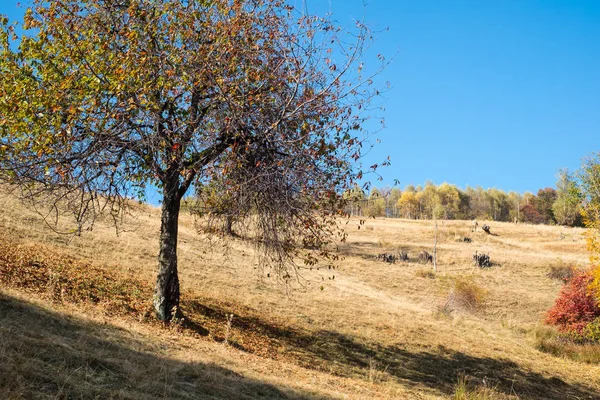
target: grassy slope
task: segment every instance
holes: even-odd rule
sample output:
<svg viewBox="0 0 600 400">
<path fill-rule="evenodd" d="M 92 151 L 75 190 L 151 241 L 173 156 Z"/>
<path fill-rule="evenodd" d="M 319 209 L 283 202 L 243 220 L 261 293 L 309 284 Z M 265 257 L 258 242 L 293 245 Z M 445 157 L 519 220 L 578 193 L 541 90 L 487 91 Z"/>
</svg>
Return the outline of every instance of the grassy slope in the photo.
<svg viewBox="0 0 600 400">
<path fill-rule="evenodd" d="M 438 243 L 440 271 L 433 280 L 415 275 L 426 267 L 417 263 L 387 264 L 373 260 L 375 254 L 405 248 L 412 257 L 433 243 L 432 223 L 423 221 L 370 220 L 358 230 L 358 220 L 348 223 L 349 241 L 339 247 L 345 258 L 336 269 L 323 268 L 301 271 L 303 284 L 289 295 L 270 278 L 258 279 L 257 261 L 250 245 L 238 239 L 225 242 L 197 234 L 193 219 L 183 215 L 180 231 L 180 266 L 187 323 L 175 329 L 165 329 L 147 316 L 157 250 L 158 210 L 141 206 L 118 237 L 108 225 L 99 224 L 94 231 L 69 241 L 45 228 L 38 217 L 3 194 L 0 198 L 0 307 L 0 398 L 56 397 L 198 398 L 202 392 L 209 398 L 277 397 L 286 398 L 434 398 L 452 396 L 459 376 L 467 376 L 474 385 L 490 387 L 498 398 L 600 398 L 600 367 L 554 357 L 534 349 L 534 338 L 546 310 L 551 306 L 561 285 L 545 276 L 551 266 L 567 263 L 584 266 L 587 258 L 581 229 L 490 223 L 497 236 L 469 232 L 469 221 L 452 221 L 441 224 Z M 455 280 L 466 276 L 488 292 L 485 306 L 477 312 L 440 313 Z M 497 266 L 487 270 L 474 269 L 469 261 L 474 250 L 489 252 Z M 227 329 L 226 314 L 234 314 L 231 329 Z M 463 236 L 473 237 L 472 244 L 456 241 Z"/>
</svg>

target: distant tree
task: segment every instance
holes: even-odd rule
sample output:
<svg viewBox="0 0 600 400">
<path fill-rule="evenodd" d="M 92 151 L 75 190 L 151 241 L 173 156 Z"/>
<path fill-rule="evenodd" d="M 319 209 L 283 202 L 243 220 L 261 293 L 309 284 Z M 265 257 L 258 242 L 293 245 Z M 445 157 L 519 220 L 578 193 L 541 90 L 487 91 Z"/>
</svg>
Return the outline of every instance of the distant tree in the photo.
<svg viewBox="0 0 600 400">
<path fill-rule="evenodd" d="M 437 187 L 437 193 L 440 204 L 440 211 L 435 215 L 439 218 L 450 219 L 456 219 L 459 214 L 460 210 L 461 201 L 460 192 L 456 186 L 444 183 Z"/>
<path fill-rule="evenodd" d="M 582 224 L 581 217 L 580 206 L 582 199 L 582 194 L 574 177 L 566 169 L 559 171 L 557 183 L 557 196 L 555 201 L 552 206 L 552 211 L 557 223 L 561 225 L 573 226 Z"/>
<path fill-rule="evenodd" d="M 441 204 L 437 189 L 433 182 L 427 181 L 424 188 L 421 193 L 420 191 L 419 196 L 418 196 L 422 213 L 421 218 L 430 219 L 434 218 L 435 213 L 442 213 Z"/>
<path fill-rule="evenodd" d="M 369 89 L 371 76 L 363 76 L 362 53 L 371 33 L 359 22 L 351 39 L 329 20 L 302 14 L 282 0 L 203 1 L 165 0 L 147 1 L 35 0 L 24 16 L 25 35 L 19 38 L 5 16 L 0 21 L 0 179 L 20 186 L 29 199 L 60 209 L 70 205 L 80 227 L 91 224 L 103 209 L 114 215 L 130 196 L 139 195 L 148 184 L 159 187 L 162 207 L 158 269 L 153 305 L 158 319 L 169 320 L 178 313 L 180 296 L 177 256 L 178 221 L 182 199 L 194 183 L 200 185 L 219 179 L 233 212 L 252 210 L 257 242 L 266 262 L 270 263 L 286 280 L 298 257 L 313 260 L 299 245 L 306 242 L 325 243 L 335 232 L 335 217 L 344 205 L 342 193 L 363 175 L 352 164 L 361 157 L 364 134 L 361 123 L 369 116 L 364 110 L 377 91 Z"/>
<path fill-rule="evenodd" d="M 398 217 L 398 209 L 397 204 L 402 194 L 401 190 L 397 188 L 392 188 L 389 193 L 389 195 L 386 199 L 386 201 L 388 212 L 387 211 L 388 216 L 397 217 Z"/>
<path fill-rule="evenodd" d="M 411 219 L 417 219 L 419 210 L 419 202 L 415 191 L 409 191 L 405 189 L 402 193 L 400 198 L 397 203 L 397 206 L 401 217 Z"/>
<path fill-rule="evenodd" d="M 354 184 L 354 185 L 351 189 L 347 189 L 343 195 L 346 203 L 346 213 L 352 216 L 362 216 L 362 209 L 366 204 L 366 197 L 364 192 L 358 184 Z"/>
<path fill-rule="evenodd" d="M 405 187 L 403 192 L 409 192 L 416 193 L 417 191 L 415 187 L 413 186 L 415 185 L 410 184 Z"/>
<path fill-rule="evenodd" d="M 368 207 L 367 215 L 371 216 L 380 217 L 384 217 L 386 212 L 386 200 L 381 192 L 377 188 L 373 188 L 369 196 Z"/>
<path fill-rule="evenodd" d="M 485 191 L 482 187 L 472 188 L 467 186 L 466 191 L 469 198 L 469 207 L 471 211 L 470 217 L 480 219 L 486 219 L 491 217 L 490 212 L 490 204 Z"/>
<path fill-rule="evenodd" d="M 520 212 L 522 216 L 522 221 L 528 223 L 537 224 L 541 224 L 545 222 L 544 216 L 540 213 L 535 205 L 531 204 L 526 204 L 521 207 Z"/>
<path fill-rule="evenodd" d="M 545 188 L 538 191 L 535 205 L 539 213 L 543 218 L 543 223 L 551 224 L 556 222 L 554 216 L 553 209 L 553 205 L 557 198 L 557 193 L 555 189 L 551 188 Z"/>
<path fill-rule="evenodd" d="M 459 190 L 459 195 L 460 201 L 459 208 L 459 212 L 457 218 L 460 219 L 470 219 L 471 217 L 471 211 L 469 206 L 469 202 L 470 202 L 469 196 L 466 191 Z"/>
<path fill-rule="evenodd" d="M 500 221 L 507 221 L 509 217 L 511 205 L 509 201 L 508 197 L 505 192 L 494 188 L 490 188 L 485 193 L 485 197 L 487 201 L 488 214 L 493 220 Z"/>
<path fill-rule="evenodd" d="M 522 219 L 520 213 L 520 209 L 522 201 L 522 196 L 516 192 L 512 191 L 508 193 L 508 200 L 510 204 L 509 221 L 513 221 L 515 220 L 520 222 Z"/>
</svg>

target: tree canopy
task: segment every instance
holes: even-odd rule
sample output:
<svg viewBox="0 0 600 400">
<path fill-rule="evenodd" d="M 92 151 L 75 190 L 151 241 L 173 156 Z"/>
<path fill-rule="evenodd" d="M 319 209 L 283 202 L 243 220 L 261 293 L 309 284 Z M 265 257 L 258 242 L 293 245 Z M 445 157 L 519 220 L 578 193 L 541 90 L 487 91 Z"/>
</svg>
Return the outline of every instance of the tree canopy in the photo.
<svg viewBox="0 0 600 400">
<path fill-rule="evenodd" d="M 367 105 L 378 92 L 371 88 L 371 76 L 364 76 L 362 54 L 371 37 L 368 29 L 358 21 L 351 37 L 326 18 L 305 15 L 283 1 L 275 0 L 73 0 L 53 1 L 35 0 L 24 16 L 25 35 L 18 37 L 7 18 L 0 20 L 0 179 L 20 186 L 31 201 L 41 201 L 57 210 L 66 206 L 74 213 L 80 229 L 92 223 L 101 212 L 118 213 L 128 197 L 140 197 L 146 185 L 156 185 L 163 194 L 159 265 L 154 305 L 159 319 L 168 320 L 178 312 L 177 231 L 181 200 L 193 184 L 199 187 L 217 180 L 227 196 L 229 212 L 243 216 L 253 213 L 254 228 L 263 257 L 285 275 L 299 255 L 312 260 L 298 243 L 326 243 L 334 232 L 336 214 L 343 208 L 343 192 L 363 174 L 355 167 L 367 134 L 362 125 L 370 116 Z"/>
</svg>

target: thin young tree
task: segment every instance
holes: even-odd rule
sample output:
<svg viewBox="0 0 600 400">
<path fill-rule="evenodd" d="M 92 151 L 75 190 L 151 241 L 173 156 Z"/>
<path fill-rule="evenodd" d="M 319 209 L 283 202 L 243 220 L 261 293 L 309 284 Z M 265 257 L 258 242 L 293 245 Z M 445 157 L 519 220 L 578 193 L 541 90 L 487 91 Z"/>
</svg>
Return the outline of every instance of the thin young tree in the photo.
<svg viewBox="0 0 600 400">
<path fill-rule="evenodd" d="M 35 0 L 24 16 L 24 34 L 18 37 L 12 23 L 2 17 L 0 35 L 0 178 L 19 187 L 30 201 L 58 211 L 68 209 L 75 215 L 79 231 L 105 212 L 116 217 L 131 197 L 140 197 L 148 185 L 156 185 L 162 196 L 158 271 L 153 304 L 159 320 L 170 321 L 179 311 L 180 293 L 177 260 L 177 234 L 181 200 L 193 185 L 207 184 L 218 177 L 229 197 L 230 215 L 239 212 L 251 222 L 263 260 L 287 278 L 300 256 L 314 263 L 314 254 L 304 250 L 308 244 L 321 248 L 337 232 L 335 216 L 343 207 L 342 195 L 362 174 L 355 166 L 368 135 L 362 125 L 371 113 L 370 102 L 377 92 L 362 66 L 363 51 L 371 39 L 369 30 L 358 21 L 351 36 L 325 18 L 305 15 L 281 0 Z"/>
</svg>

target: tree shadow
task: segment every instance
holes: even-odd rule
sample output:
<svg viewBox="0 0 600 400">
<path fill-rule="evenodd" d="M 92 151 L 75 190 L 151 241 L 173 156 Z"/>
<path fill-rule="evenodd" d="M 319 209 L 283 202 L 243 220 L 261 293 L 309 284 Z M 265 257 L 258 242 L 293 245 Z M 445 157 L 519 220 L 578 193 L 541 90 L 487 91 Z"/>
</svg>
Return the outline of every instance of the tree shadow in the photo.
<svg viewBox="0 0 600 400">
<path fill-rule="evenodd" d="M 524 399 L 600 399 L 600 393 L 596 388 L 575 383 L 568 383 L 555 376 L 545 376 L 538 372 L 527 369 L 510 360 L 475 356 L 441 347 L 428 351 L 409 351 L 400 344 L 386 345 L 327 330 L 320 330 L 312 332 L 276 325 L 256 316 L 236 316 L 234 320 L 235 327 L 243 331 L 272 339 L 270 345 L 276 347 L 272 352 L 276 357 L 283 355 L 295 359 L 296 363 L 304 367 L 319 370 L 325 370 L 339 376 L 366 379 L 370 372 L 377 371 L 388 379 L 392 379 L 403 385 L 412 386 L 418 390 L 430 391 L 440 394 L 453 395 L 459 376 L 470 376 L 482 386 L 489 387 L 506 395 L 514 395 Z M 193 307 L 194 311 L 211 318 L 221 319 L 228 311 L 215 306 L 209 306 L 192 301 L 188 306 Z M 259 352 L 268 356 L 268 349 L 261 348 Z M 239 347 L 244 350 L 255 353 L 255 349 Z"/>
<path fill-rule="evenodd" d="M 187 363 L 168 358 L 168 347 L 146 343 L 126 330 L 115 327 L 72 318 L 43 309 L 35 305 L 0 293 L 0 398 L 23 398 L 30 399 L 53 398 L 124 398 L 147 399 L 157 398 L 198 399 L 251 399 L 256 398 L 311 399 L 318 398 L 314 394 L 300 393 L 288 387 L 278 387 L 246 377 L 236 372 L 211 363 Z"/>
</svg>

